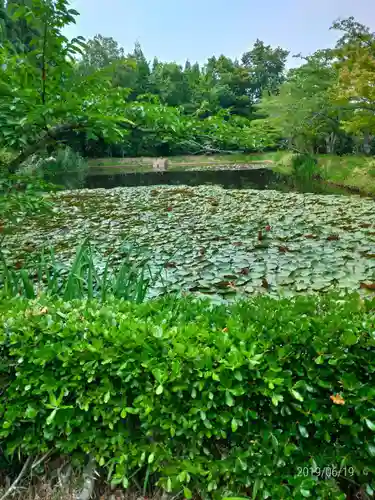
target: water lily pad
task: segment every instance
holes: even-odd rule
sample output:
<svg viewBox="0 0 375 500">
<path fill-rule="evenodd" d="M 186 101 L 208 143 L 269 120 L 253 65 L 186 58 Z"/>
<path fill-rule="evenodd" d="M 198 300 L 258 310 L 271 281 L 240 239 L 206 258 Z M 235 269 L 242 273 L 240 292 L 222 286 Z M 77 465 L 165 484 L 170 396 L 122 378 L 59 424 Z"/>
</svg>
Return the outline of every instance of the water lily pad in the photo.
<svg viewBox="0 0 375 500">
<path fill-rule="evenodd" d="M 203 292 L 226 298 L 256 293 L 267 293 L 272 295 L 323 292 L 333 287 L 342 290 L 359 290 L 363 293 L 373 292 L 360 283 L 375 283 L 375 242 L 375 213 L 373 200 L 356 196 L 334 196 L 249 190 L 225 190 L 218 186 L 191 187 L 145 187 L 67 191 L 55 195 L 55 205 L 53 214 L 29 217 L 3 243 L 3 253 L 14 262 L 22 261 L 26 267 L 32 267 L 37 252 L 48 243 L 55 249 L 56 256 L 67 262 L 74 256 L 74 249 L 86 235 L 101 252 L 111 252 L 118 263 L 128 250 L 122 244 L 125 237 L 127 245 L 140 247 L 149 255 L 151 274 L 157 274 L 161 266 L 167 266 L 162 275 L 164 280 L 155 286 L 151 294 L 155 296 L 169 289 L 193 290 L 199 295 Z M 212 199 L 217 200 L 217 205 L 212 207 Z M 172 207 L 171 212 L 166 212 L 166 207 Z M 265 230 L 266 225 L 270 225 L 270 231 Z M 270 286 L 264 287 L 264 279 Z M 259 241 L 259 230 L 263 237 Z M 340 239 L 330 237 L 336 234 Z"/>
</svg>

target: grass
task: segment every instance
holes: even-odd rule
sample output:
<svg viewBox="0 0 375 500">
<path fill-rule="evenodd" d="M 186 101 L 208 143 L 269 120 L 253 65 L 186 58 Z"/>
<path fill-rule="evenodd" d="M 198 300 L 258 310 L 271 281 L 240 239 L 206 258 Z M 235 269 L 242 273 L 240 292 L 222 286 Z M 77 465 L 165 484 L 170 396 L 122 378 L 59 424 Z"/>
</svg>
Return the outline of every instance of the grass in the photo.
<svg viewBox="0 0 375 500">
<path fill-rule="evenodd" d="M 61 297 L 65 300 L 99 298 L 104 303 L 109 295 L 130 301 L 140 303 L 145 300 L 150 286 L 155 278 L 151 275 L 146 259 L 141 256 L 141 260 L 135 263 L 133 249 L 129 249 L 120 262 L 115 267 L 111 253 L 104 259 L 99 257 L 99 266 L 97 263 L 98 255 L 86 239 L 78 248 L 72 264 L 68 267 L 57 261 L 52 248 L 39 254 L 39 260 L 34 271 L 12 267 L 6 260 L 4 256 L 0 253 L 0 282 L 3 296 L 11 297 L 18 296 L 23 296 L 29 299 L 34 299 L 41 293 L 45 293 L 51 296 Z"/>
<path fill-rule="evenodd" d="M 343 156 L 331 155 L 318 155 L 318 170 L 320 170 L 321 177 L 327 182 L 349 188 L 354 188 L 365 194 L 375 195 L 375 158 L 361 155 L 347 155 Z M 288 153 L 283 153 L 275 162 L 271 169 L 285 175 L 293 175 L 292 154 Z"/>
<path fill-rule="evenodd" d="M 326 177 L 329 181 L 351 187 L 355 187 L 370 194 L 375 194 L 375 159 L 372 157 L 348 155 L 347 156 L 339 157 L 332 155 L 323 155 L 319 157 L 319 164 L 324 171 Z"/>
</svg>

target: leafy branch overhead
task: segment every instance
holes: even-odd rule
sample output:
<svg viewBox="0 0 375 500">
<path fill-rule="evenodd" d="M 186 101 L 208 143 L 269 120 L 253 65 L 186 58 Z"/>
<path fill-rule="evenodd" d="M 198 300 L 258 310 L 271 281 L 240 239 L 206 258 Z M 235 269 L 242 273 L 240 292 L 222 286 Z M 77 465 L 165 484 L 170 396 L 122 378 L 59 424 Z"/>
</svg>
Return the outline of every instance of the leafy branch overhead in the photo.
<svg viewBox="0 0 375 500">
<path fill-rule="evenodd" d="M 79 37 L 70 41 L 60 32 L 64 26 L 74 21 L 77 12 L 68 8 L 68 1 L 48 2 L 41 0 L 35 0 L 30 8 L 24 4 L 11 11 L 11 20 L 16 21 L 20 18 L 26 21 L 27 25 L 35 34 L 24 50 L 16 52 L 11 44 L 5 41 L 0 50 L 1 77 L 0 100 L 0 140 L 3 146 L 20 151 L 20 155 L 11 163 L 10 170 L 14 171 L 23 159 L 52 142 L 64 141 L 67 133 L 76 130 L 84 130 L 113 142 L 120 139 L 127 133 L 124 124 L 132 124 L 123 115 L 124 102 L 130 90 L 112 86 L 112 71 L 104 69 L 87 76 L 81 75 L 77 70 L 76 56 L 81 53 L 84 46 L 83 38 Z"/>
</svg>

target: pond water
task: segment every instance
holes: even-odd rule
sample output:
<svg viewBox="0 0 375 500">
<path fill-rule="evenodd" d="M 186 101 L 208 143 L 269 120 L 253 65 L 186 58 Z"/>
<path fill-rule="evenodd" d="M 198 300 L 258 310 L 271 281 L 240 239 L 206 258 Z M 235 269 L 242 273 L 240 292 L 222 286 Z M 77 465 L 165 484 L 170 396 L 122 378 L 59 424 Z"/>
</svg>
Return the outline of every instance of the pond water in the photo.
<svg viewBox="0 0 375 500">
<path fill-rule="evenodd" d="M 241 169 L 222 168 L 218 170 L 210 168 L 195 170 L 156 172 L 146 172 L 130 173 L 90 175 L 86 181 L 86 187 L 90 189 L 105 188 L 168 185 L 186 185 L 190 186 L 213 185 L 219 185 L 227 189 L 273 189 L 285 192 L 291 191 L 336 194 L 347 194 L 348 190 L 327 185 L 317 181 L 302 182 L 289 176 L 285 176 L 275 172 L 269 168 L 256 166 L 255 168 Z"/>
<path fill-rule="evenodd" d="M 373 200 L 355 195 L 332 195 L 311 193 L 283 192 L 270 189 L 232 189 L 214 185 L 198 186 L 157 186 L 119 187 L 112 189 L 89 189 L 60 192 L 56 195 L 53 214 L 30 217 L 19 226 L 15 234 L 8 236 L 5 250 L 8 259 L 31 263 L 42 247 L 51 245 L 63 261 L 72 259 L 75 247 L 87 236 L 103 255 L 113 251 L 118 261 L 125 254 L 124 240 L 136 244 L 140 253 L 135 259 L 148 254 L 151 272 L 154 276 L 163 268 L 162 276 L 153 286 L 150 296 L 156 296 L 165 290 L 193 292 L 217 298 L 245 296 L 256 293 L 287 296 L 301 293 L 320 292 L 336 289 L 343 291 L 361 290 L 369 293 L 375 281 L 375 213 Z"/>
</svg>

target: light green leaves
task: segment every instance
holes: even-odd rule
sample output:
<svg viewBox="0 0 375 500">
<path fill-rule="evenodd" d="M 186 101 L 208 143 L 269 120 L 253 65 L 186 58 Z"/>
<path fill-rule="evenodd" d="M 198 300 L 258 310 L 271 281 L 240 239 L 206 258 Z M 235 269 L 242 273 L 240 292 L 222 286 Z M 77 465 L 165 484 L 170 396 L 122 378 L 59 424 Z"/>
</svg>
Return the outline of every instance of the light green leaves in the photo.
<svg viewBox="0 0 375 500">
<path fill-rule="evenodd" d="M 375 432 L 375 424 L 370 420 L 366 418 L 365 421 L 365 422 L 367 426 L 370 430 Z"/>
<path fill-rule="evenodd" d="M 274 449 L 277 449 L 279 447 L 279 443 L 277 438 L 272 432 L 271 434 L 271 442 Z"/>
<path fill-rule="evenodd" d="M 30 154 L 43 149 L 52 138 L 58 140 L 67 132 L 79 129 L 102 135 L 109 141 L 119 140 L 127 131 L 118 124 L 133 124 L 130 119 L 124 117 L 124 104 L 128 94 L 127 90 L 113 86 L 111 72 L 97 71 L 89 76 L 78 71 L 75 56 L 82 51 L 82 36 L 70 40 L 62 34 L 64 27 L 74 21 L 76 11 L 68 9 L 68 1 L 46 2 L 35 0 L 27 7 L 22 6 L 13 13 L 16 23 L 18 15 L 22 17 L 23 24 L 22 33 L 24 40 L 14 40 L 12 33 L 12 44 L 27 44 L 21 49 L 22 57 L 18 55 L 13 46 L 3 43 L 0 48 L 0 64 L 5 60 L 7 65 L 2 65 L 2 97 L 0 107 L 0 138 L 2 145 L 25 153 L 32 143 L 33 147 Z M 48 61 L 48 68 L 42 67 L 41 61 Z"/>
<path fill-rule="evenodd" d="M 233 432 L 237 432 L 236 431 L 238 428 L 238 423 L 236 419 L 234 418 L 233 417 L 231 424 L 231 428 Z"/>
<path fill-rule="evenodd" d="M 234 406 L 234 400 L 232 396 L 229 391 L 226 391 L 225 397 L 225 401 L 227 405 L 231 407 Z"/>
<path fill-rule="evenodd" d="M 315 363 L 319 365 L 324 363 L 324 357 L 321 355 L 320 355 L 315 359 Z"/>
<path fill-rule="evenodd" d="M 55 417 L 58 410 L 56 407 L 47 418 L 46 423 L 48 424 L 46 425 L 51 425 Z"/>
<path fill-rule="evenodd" d="M 183 491 L 185 499 L 189 500 L 191 499 L 193 495 L 192 496 L 192 492 L 189 488 L 185 487 Z"/>
<path fill-rule="evenodd" d="M 298 429 L 300 433 L 300 435 L 304 438 L 308 438 L 309 436 L 309 434 L 305 426 L 304 426 L 300 424 L 298 424 Z"/>
<path fill-rule="evenodd" d="M 301 401 L 301 403 L 304 399 L 300 392 L 297 391 L 293 389 L 290 390 L 290 391 L 293 397 L 299 401 Z"/>
<path fill-rule="evenodd" d="M 274 394 L 272 397 L 272 403 L 274 406 L 278 406 L 278 404 L 284 400 L 284 399 L 283 395 L 278 394 Z"/>
<path fill-rule="evenodd" d="M 353 345 L 357 342 L 358 338 L 357 334 L 355 332 L 349 331 L 347 332 L 345 332 L 341 337 L 341 341 L 342 341 L 344 345 L 349 345 L 347 346 Z"/>
</svg>

